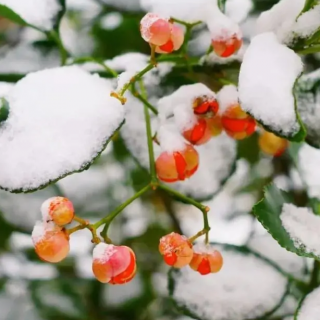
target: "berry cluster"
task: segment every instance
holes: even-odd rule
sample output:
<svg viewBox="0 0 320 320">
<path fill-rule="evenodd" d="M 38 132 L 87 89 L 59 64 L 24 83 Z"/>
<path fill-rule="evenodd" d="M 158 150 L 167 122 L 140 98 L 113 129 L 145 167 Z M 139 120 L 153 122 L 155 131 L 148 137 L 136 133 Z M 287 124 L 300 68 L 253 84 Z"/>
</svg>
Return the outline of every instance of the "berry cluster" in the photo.
<svg viewBox="0 0 320 320">
<path fill-rule="evenodd" d="M 166 264 L 175 268 L 180 268 L 184 267 L 188 265 L 194 270 L 198 272 L 202 275 L 206 275 L 212 273 L 216 273 L 220 271 L 223 265 L 223 258 L 220 252 L 213 249 L 210 245 L 202 246 L 193 246 L 189 239 L 179 234 L 173 232 L 165 236 L 160 239 L 159 250 Z"/>
</svg>

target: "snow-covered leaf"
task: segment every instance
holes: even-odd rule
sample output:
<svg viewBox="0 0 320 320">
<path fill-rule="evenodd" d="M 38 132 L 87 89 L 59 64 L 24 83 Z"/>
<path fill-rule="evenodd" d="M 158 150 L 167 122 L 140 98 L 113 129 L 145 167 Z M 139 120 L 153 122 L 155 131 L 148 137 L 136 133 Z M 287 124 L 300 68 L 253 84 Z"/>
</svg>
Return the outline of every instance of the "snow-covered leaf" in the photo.
<svg viewBox="0 0 320 320">
<path fill-rule="evenodd" d="M 304 124 L 306 128 L 307 132 L 306 142 L 312 146 L 316 148 L 320 148 L 320 130 L 319 126 L 320 118 L 320 69 L 313 72 L 302 76 L 299 80 L 297 84 L 296 89 L 297 103 L 298 111 Z"/>
<path fill-rule="evenodd" d="M 0 153 L 3 155 L 0 160 L 0 188 L 15 192 L 30 192 L 38 189 L 69 174 L 87 169 L 95 159 L 104 149 L 116 130 L 120 127 L 124 120 L 124 109 L 118 100 L 113 98 L 107 93 L 111 91 L 109 82 L 95 75 L 91 75 L 77 67 L 62 67 L 31 73 L 17 83 L 7 95 L 7 100 L 9 104 L 9 118 L 0 126 Z"/>
<path fill-rule="evenodd" d="M 254 37 L 249 47 L 245 53 L 241 67 L 239 79 L 239 94 L 242 108 L 249 113 L 269 131 L 293 141 L 302 141 L 306 134 L 305 130 L 297 112 L 295 98 L 293 94 L 293 89 L 297 79 L 301 75 L 303 68 L 301 58 L 293 51 L 280 43 L 273 32 L 267 32 Z"/>
<path fill-rule="evenodd" d="M 0 0 L 0 15 L 22 25 L 30 25 L 45 31 L 51 30 L 55 24 L 55 20 L 63 8 L 62 4 L 65 2 L 61 0 L 26 0 L 22 1 L 18 0 Z"/>
<path fill-rule="evenodd" d="M 306 144 L 305 144 L 298 150 L 297 157 L 297 162 L 302 179 L 306 185 L 308 194 L 310 198 L 316 198 L 320 200 L 320 173 L 319 169 L 320 157 L 320 150 L 314 148 Z"/>
<path fill-rule="evenodd" d="M 275 185 L 271 184 L 265 188 L 264 198 L 253 207 L 253 212 L 262 225 L 281 246 L 287 250 L 297 254 L 297 255 L 307 257 L 319 259 L 320 255 L 320 249 L 316 249 L 320 247 L 320 237 L 318 231 L 320 227 L 320 218 L 314 215 L 310 209 L 306 208 L 298 208 L 291 204 L 289 195 L 285 192 L 277 188 Z"/>
<path fill-rule="evenodd" d="M 187 195 L 195 198 L 201 200 L 212 198 L 215 193 L 219 191 L 227 178 L 231 175 L 235 168 L 236 154 L 236 145 L 235 141 L 222 133 L 220 136 L 212 138 L 209 142 L 201 146 L 194 146 L 199 153 L 200 161 L 198 170 L 191 178 L 183 182 L 168 184 L 173 188 Z M 126 115 L 126 123 L 121 130 L 121 134 L 129 151 L 144 169 L 149 169 L 149 162 L 147 140 L 145 129 L 145 124 L 143 110 L 143 105 L 129 96 L 129 105 Z M 160 147 L 154 143 L 155 159 L 159 156 L 161 151 Z M 154 116 L 152 123 L 154 131 L 155 134 L 157 120 Z"/>
<path fill-rule="evenodd" d="M 296 313 L 295 320 L 311 320 L 316 319 L 319 317 L 320 311 L 320 303 L 319 305 L 320 297 L 320 287 L 319 287 L 306 296 Z"/>
<path fill-rule="evenodd" d="M 172 270 L 169 274 L 169 286 L 170 294 L 181 311 L 195 319 L 208 320 L 228 320 L 251 319 L 263 316 L 276 308 L 279 304 L 286 292 L 287 280 L 275 267 L 273 264 L 254 254 L 242 247 L 228 246 L 218 247 L 224 258 L 224 265 L 219 273 L 203 276 L 189 268 L 180 269 L 179 271 Z"/>
</svg>

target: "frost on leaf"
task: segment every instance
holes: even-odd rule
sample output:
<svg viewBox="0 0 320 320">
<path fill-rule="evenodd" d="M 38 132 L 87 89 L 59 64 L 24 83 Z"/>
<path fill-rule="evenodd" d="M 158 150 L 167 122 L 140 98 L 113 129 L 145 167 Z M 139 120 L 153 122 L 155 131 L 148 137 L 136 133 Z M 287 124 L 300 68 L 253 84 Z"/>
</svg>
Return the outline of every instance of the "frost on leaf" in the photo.
<svg viewBox="0 0 320 320">
<path fill-rule="evenodd" d="M 319 258 L 320 256 L 320 237 L 319 233 L 320 223 L 320 218 L 313 213 L 311 209 L 307 208 L 300 208 L 295 206 L 291 204 L 284 204 L 282 210 L 281 216 L 280 217 L 283 225 L 293 241 L 294 244 L 297 249 L 302 250 L 307 253 L 311 253 Z"/>
<path fill-rule="evenodd" d="M 4 15 L 4 9 L 7 12 L 8 9 L 12 11 L 23 21 L 40 29 L 47 31 L 53 28 L 55 18 L 61 9 L 60 1 L 58 0 L 0 0 L 0 14 L 10 18 L 12 17 L 12 14 L 8 15 Z M 13 19 L 11 20 L 17 21 L 17 19 Z"/>
<path fill-rule="evenodd" d="M 320 311 L 320 303 L 319 305 L 320 297 L 320 287 L 319 287 L 306 296 L 300 308 L 297 313 L 296 320 L 307 320 L 316 319 L 319 317 Z"/>
<path fill-rule="evenodd" d="M 315 6 L 310 10 L 300 15 L 300 14 L 303 9 L 305 4 L 305 0 L 281 0 L 269 10 L 262 13 L 257 21 L 257 33 L 274 32 L 280 42 L 290 45 L 299 39 L 304 39 L 313 35 L 320 27 L 320 4 Z"/>
<path fill-rule="evenodd" d="M 7 156 L 0 158 L 0 187 L 13 192 L 30 192 L 45 186 L 49 183 L 74 172 L 86 169 L 103 150 L 109 140 L 124 120 L 124 109 L 118 100 L 112 98 L 108 93 L 111 89 L 106 81 L 95 75 L 91 75 L 77 67 L 62 67 L 31 73 L 17 83 L 7 96 L 7 100 L 9 104 L 9 118 L 0 126 L 0 153 Z"/>
<path fill-rule="evenodd" d="M 251 319 L 259 317 L 272 310 L 280 301 L 286 290 L 287 280 L 274 267 L 250 253 L 245 251 L 241 253 L 227 247 L 223 247 L 221 251 L 219 246 L 218 248 L 224 259 L 224 265 L 219 273 L 202 276 L 189 268 L 187 268 L 171 273 L 172 289 L 171 294 L 177 305 L 183 309 L 187 315 L 192 315 L 193 318 L 207 320 L 228 320 Z"/>
<path fill-rule="evenodd" d="M 313 72 L 302 76 L 299 80 L 296 87 L 297 105 L 300 116 L 306 128 L 307 132 L 306 142 L 315 147 L 316 148 L 320 148 L 320 130 L 319 126 L 320 118 L 320 69 Z"/>
<path fill-rule="evenodd" d="M 207 143 L 201 146 L 194 146 L 198 152 L 200 161 L 199 166 L 196 172 L 191 178 L 181 182 L 168 184 L 169 186 L 185 194 L 200 200 L 211 198 L 222 186 L 226 178 L 230 176 L 235 166 L 236 154 L 236 144 L 234 140 L 224 134 L 213 138 Z M 128 149 L 143 168 L 149 170 L 149 162 L 145 122 L 143 112 L 143 105 L 129 97 L 128 103 L 129 105 L 126 114 L 126 122 L 121 131 L 122 136 Z M 158 129 L 158 121 L 154 116 L 152 119 L 153 136 Z M 161 154 L 161 148 L 154 142 L 155 159 Z M 166 144 L 170 146 L 170 141 Z"/>
<path fill-rule="evenodd" d="M 298 158 L 299 172 L 300 172 L 303 180 L 307 187 L 309 197 L 317 198 L 320 199 L 320 173 L 318 169 L 320 161 L 320 150 L 314 148 L 305 144 L 299 149 Z"/>
<path fill-rule="evenodd" d="M 292 91 L 295 85 L 296 80 L 302 72 L 303 67 L 301 58 L 290 49 L 279 43 L 276 37 L 273 33 L 269 32 L 254 37 L 244 56 L 239 78 L 239 94 L 242 108 L 249 113 L 269 131 L 295 141 L 300 141 L 304 138 L 305 132 L 296 114 L 295 102 L 295 98 Z"/>
</svg>

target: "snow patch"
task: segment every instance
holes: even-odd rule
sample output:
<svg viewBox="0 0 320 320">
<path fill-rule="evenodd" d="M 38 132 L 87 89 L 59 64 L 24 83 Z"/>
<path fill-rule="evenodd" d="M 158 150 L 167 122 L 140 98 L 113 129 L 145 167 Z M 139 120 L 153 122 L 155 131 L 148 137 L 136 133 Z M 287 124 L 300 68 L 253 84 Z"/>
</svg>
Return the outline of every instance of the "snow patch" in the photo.
<svg viewBox="0 0 320 320">
<path fill-rule="evenodd" d="M 309 293 L 303 302 L 301 307 L 297 315 L 297 320 L 306 320 L 317 319 L 320 313 L 320 303 L 319 305 L 320 297 L 320 287 Z"/>
<path fill-rule="evenodd" d="M 218 93 L 217 97 L 219 104 L 219 110 L 222 114 L 223 113 L 231 106 L 233 106 L 239 104 L 238 91 L 236 86 L 232 85 L 227 85 L 222 88 Z"/>
<path fill-rule="evenodd" d="M 97 260 L 103 262 L 108 262 L 111 257 L 116 253 L 116 250 L 114 245 L 107 244 L 102 242 L 100 242 L 100 243 L 96 245 L 93 251 L 93 260 Z"/>
</svg>

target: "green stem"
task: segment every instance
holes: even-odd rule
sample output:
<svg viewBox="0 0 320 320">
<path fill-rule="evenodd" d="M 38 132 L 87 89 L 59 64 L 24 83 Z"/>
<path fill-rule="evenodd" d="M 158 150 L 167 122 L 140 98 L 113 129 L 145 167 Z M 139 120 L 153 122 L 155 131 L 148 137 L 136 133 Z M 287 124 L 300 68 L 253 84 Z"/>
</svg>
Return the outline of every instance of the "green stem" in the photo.
<svg viewBox="0 0 320 320">
<path fill-rule="evenodd" d="M 148 144 L 149 162 L 151 178 L 151 184 L 155 189 L 158 183 L 155 165 L 154 152 L 153 145 L 153 141 L 150 116 L 148 109 L 148 105 L 144 104 L 144 111 L 146 126 L 147 140 Z M 147 94 L 142 80 L 140 80 L 139 83 L 141 91 L 141 95 L 146 101 L 146 96 Z"/>
<path fill-rule="evenodd" d="M 142 96 L 135 88 L 134 83 L 132 86 L 132 89 L 130 90 L 134 96 L 150 109 L 155 115 L 158 115 L 158 110 L 151 104 L 150 104 L 148 100 L 143 97 Z"/>
<path fill-rule="evenodd" d="M 102 60 L 91 57 L 81 57 L 79 58 L 75 58 L 72 62 L 71 64 L 80 64 L 86 62 L 93 62 L 98 64 L 104 68 L 106 72 L 110 73 L 113 77 L 117 77 L 118 75 L 118 73 L 113 69 L 107 66 Z"/>
<path fill-rule="evenodd" d="M 202 23 L 202 21 L 198 21 L 194 23 L 189 23 L 175 18 L 171 18 L 172 21 L 178 23 L 187 27 L 191 28 Z"/>
<path fill-rule="evenodd" d="M 96 229 L 105 224 L 105 227 L 104 230 L 106 236 L 110 223 L 117 217 L 117 215 L 120 213 L 130 204 L 136 199 L 143 195 L 146 192 L 150 189 L 150 185 L 148 185 L 139 191 L 133 196 L 127 200 L 118 207 L 107 216 L 94 224 L 93 227 Z"/>
<path fill-rule="evenodd" d="M 316 44 L 318 45 L 314 45 L 300 50 L 295 51 L 299 54 L 304 55 L 309 54 L 316 53 L 320 52 L 320 44 Z"/>
<path fill-rule="evenodd" d="M 50 32 L 46 33 L 47 36 L 50 40 L 50 38 L 57 44 L 60 54 L 61 65 L 64 66 L 66 63 L 68 56 L 68 54 L 63 44 L 60 36 L 58 32 L 54 30 L 53 30 Z"/>
</svg>

